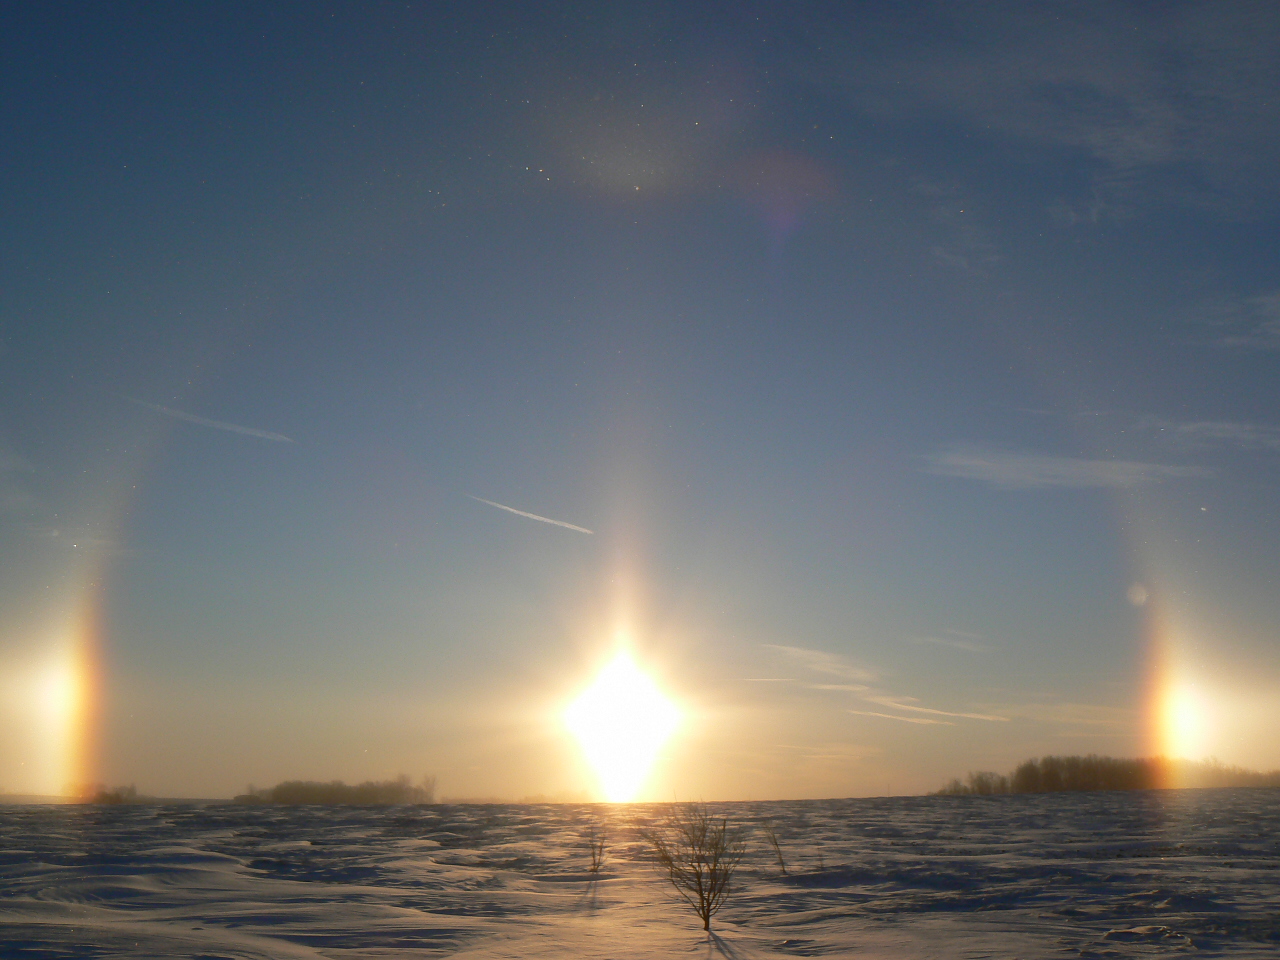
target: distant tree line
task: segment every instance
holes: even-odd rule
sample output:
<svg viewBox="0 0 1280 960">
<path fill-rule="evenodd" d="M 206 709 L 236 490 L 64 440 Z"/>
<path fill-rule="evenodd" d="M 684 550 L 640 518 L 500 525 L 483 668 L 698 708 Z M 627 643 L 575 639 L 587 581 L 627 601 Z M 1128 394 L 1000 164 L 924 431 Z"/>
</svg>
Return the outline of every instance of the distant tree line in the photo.
<svg viewBox="0 0 1280 960">
<path fill-rule="evenodd" d="M 99 783 L 83 791 L 79 800 L 86 803 L 102 805 L 134 804 L 147 802 L 151 798 L 140 797 L 134 785 L 122 786 L 109 789 Z"/>
<path fill-rule="evenodd" d="M 420 784 L 414 785 L 407 776 L 402 775 L 396 779 L 384 781 L 367 781 L 353 786 L 338 780 L 327 782 L 305 781 L 285 781 L 273 787 L 260 790 L 250 786 L 246 792 L 234 798 L 236 803 L 249 804 L 303 805 L 390 805 L 434 803 L 436 780 L 431 776 L 425 777 Z"/>
<path fill-rule="evenodd" d="M 1261 773 L 1223 764 L 1215 760 L 1201 761 L 1173 760 L 1161 757 L 1126 759 L 1089 755 L 1085 756 L 1050 756 L 1024 761 L 1012 773 L 1005 775 L 985 771 L 969 773 L 966 780 L 954 779 L 933 795 L 985 795 L 1082 791 L 1157 789 L 1168 787 L 1280 787 L 1280 771 Z"/>
</svg>

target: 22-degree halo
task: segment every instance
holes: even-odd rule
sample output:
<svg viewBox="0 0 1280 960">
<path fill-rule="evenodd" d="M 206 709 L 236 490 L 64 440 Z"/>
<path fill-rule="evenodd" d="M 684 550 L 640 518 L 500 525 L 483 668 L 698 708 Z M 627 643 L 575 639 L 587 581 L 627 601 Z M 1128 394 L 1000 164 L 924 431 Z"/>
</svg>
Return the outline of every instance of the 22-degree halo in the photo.
<svg viewBox="0 0 1280 960">
<path fill-rule="evenodd" d="M 625 651 L 621 651 L 601 671 L 592 684 L 569 705 L 564 714 L 565 723 L 578 741 L 596 774 L 605 799 L 610 802 L 626 802 L 634 800 L 647 779 L 659 751 L 678 726 L 681 713 Z"/>
</svg>

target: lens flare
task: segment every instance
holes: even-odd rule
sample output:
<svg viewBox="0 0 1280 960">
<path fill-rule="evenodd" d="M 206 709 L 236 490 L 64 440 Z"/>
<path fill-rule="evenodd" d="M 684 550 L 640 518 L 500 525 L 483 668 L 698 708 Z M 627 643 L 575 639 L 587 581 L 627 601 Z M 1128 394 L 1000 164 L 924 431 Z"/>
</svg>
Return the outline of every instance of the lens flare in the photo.
<svg viewBox="0 0 1280 960">
<path fill-rule="evenodd" d="M 648 777 L 659 751 L 679 725 L 680 712 L 647 675 L 641 671 L 627 652 L 621 651 L 565 710 L 564 723 L 575 737 L 596 774 L 605 799 L 611 802 L 627 802 L 635 799 Z"/>
</svg>

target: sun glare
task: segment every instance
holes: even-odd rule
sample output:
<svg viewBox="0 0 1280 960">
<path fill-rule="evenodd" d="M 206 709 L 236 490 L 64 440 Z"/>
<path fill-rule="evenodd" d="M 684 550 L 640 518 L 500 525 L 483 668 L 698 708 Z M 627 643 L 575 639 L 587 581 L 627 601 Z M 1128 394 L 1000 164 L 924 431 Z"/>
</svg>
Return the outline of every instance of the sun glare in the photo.
<svg viewBox="0 0 1280 960">
<path fill-rule="evenodd" d="M 635 799 L 646 780 L 660 749 L 678 726 L 680 714 L 678 709 L 638 667 L 627 652 L 622 651 L 603 669 L 590 686 L 571 703 L 564 713 L 565 723 L 580 744 L 599 781 L 602 793 L 608 802 L 626 802 Z"/>
<path fill-rule="evenodd" d="M 1206 754 L 1208 746 L 1208 725 L 1204 700 L 1193 686 L 1176 685 L 1166 692 L 1163 708 L 1163 726 L 1164 752 L 1167 756 L 1201 760 Z"/>
</svg>

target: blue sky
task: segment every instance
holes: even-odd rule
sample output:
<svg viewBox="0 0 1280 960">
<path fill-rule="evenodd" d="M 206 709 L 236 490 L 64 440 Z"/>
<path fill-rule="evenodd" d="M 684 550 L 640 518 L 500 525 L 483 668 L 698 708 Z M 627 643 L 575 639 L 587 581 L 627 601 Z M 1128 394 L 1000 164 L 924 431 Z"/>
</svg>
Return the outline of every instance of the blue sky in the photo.
<svg viewBox="0 0 1280 960">
<path fill-rule="evenodd" d="M 689 713 L 650 783 L 653 797 L 837 796 L 916 791 L 1042 753 L 1174 751 L 1257 767 L 1280 767 L 1276 730 L 1280 291 L 1277 269 L 1280 17 L 1269 4 L 416 5 L 407 4 L 8 5 L 0 144 L 0 674 L 10 699 L 0 746 L 0 789 L 57 793 L 73 773 L 175 795 L 221 795 L 289 777 L 361 779 L 433 771 L 453 796 L 577 795 L 595 788 L 556 714 L 608 656 L 621 624 L 641 662 Z M 91 765 L 77 772 L 51 758 L 70 737 L 47 680 L 81 654 L 94 662 Z M 591 534 L 493 509 L 475 497 L 572 524 Z M 1177 734 L 1157 718 L 1163 699 L 1182 704 Z"/>
</svg>

